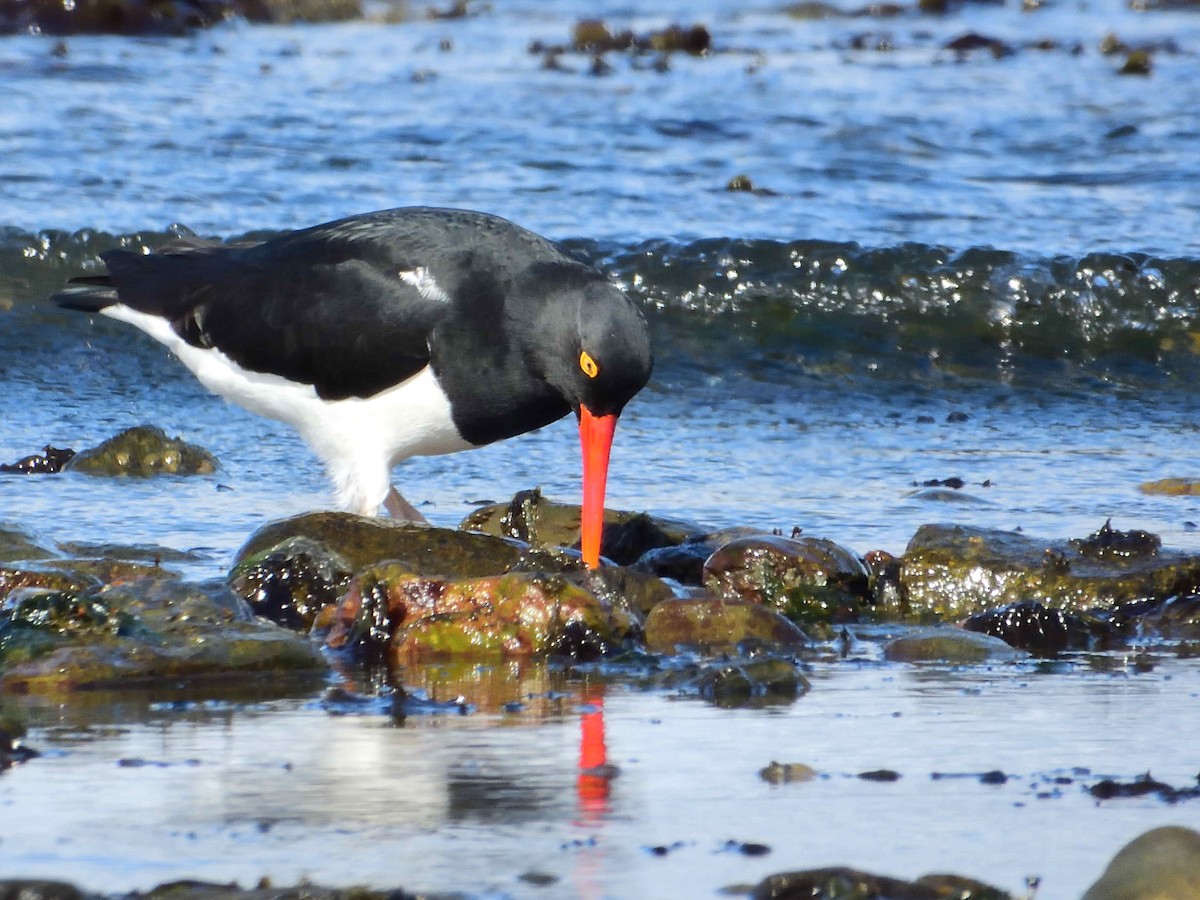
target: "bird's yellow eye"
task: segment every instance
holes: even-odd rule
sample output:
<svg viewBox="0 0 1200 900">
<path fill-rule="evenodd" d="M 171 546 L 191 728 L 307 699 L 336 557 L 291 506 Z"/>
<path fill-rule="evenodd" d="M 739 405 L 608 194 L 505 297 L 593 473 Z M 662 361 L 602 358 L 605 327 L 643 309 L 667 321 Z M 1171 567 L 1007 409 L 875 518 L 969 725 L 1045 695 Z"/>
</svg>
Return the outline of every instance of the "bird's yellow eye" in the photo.
<svg viewBox="0 0 1200 900">
<path fill-rule="evenodd" d="M 592 356 L 585 351 L 581 351 L 579 359 L 579 365 L 582 371 L 590 378 L 596 378 L 599 373 L 599 368 L 598 364 Z"/>
</svg>

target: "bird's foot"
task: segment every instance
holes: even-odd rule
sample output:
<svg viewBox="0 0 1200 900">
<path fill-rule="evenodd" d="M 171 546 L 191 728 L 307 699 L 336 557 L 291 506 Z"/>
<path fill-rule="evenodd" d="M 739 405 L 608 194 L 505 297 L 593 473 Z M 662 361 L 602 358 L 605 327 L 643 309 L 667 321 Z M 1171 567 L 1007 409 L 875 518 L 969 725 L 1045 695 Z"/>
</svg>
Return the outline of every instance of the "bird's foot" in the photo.
<svg viewBox="0 0 1200 900">
<path fill-rule="evenodd" d="M 395 487 L 391 486 L 384 502 L 384 506 L 390 516 L 396 520 L 422 524 L 429 524 L 427 519 L 414 507 L 399 494 Z"/>
</svg>

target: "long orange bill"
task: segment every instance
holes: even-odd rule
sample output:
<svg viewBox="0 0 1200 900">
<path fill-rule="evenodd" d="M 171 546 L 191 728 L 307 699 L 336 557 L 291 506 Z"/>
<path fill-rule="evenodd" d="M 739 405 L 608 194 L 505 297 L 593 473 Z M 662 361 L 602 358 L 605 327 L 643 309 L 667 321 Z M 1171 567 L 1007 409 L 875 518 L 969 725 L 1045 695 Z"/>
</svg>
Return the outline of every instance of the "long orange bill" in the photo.
<svg viewBox="0 0 1200 900">
<path fill-rule="evenodd" d="M 603 527 L 605 492 L 610 453 L 617 415 L 595 416 L 586 407 L 580 406 L 579 427 L 583 458 L 583 498 L 581 514 L 581 547 L 584 563 L 590 569 L 598 568 Z"/>
</svg>

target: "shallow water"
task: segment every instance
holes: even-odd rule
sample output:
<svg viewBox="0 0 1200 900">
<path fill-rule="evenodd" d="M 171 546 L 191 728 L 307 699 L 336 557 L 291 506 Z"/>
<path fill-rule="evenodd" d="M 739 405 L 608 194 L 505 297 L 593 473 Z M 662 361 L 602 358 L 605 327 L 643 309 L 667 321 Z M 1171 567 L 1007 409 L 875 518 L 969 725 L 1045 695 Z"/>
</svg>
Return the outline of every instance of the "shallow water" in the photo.
<svg viewBox="0 0 1200 900">
<path fill-rule="evenodd" d="M 1193 664 L 1143 658 L 1136 669 L 1131 660 L 1111 659 L 1097 672 L 1082 662 L 1050 668 L 1002 665 L 971 670 L 882 666 L 869 660 L 816 664 L 811 692 L 789 706 L 723 710 L 692 700 L 552 676 L 537 668 L 465 673 L 409 672 L 409 681 L 504 701 L 529 699 L 524 711 L 412 718 L 395 728 L 387 714 L 331 715 L 310 699 L 179 704 L 132 693 L 81 697 L 81 706 L 31 703 L 38 726 L 31 737 L 46 755 L 0 778 L 0 808 L 7 823 L 0 858 L 4 872 L 73 879 L 115 891 L 140 888 L 183 875 L 217 881 L 355 883 L 429 891 L 462 889 L 475 896 L 616 897 L 699 897 L 785 869 L 848 864 L 907 878 L 952 869 L 1019 893 L 1029 877 L 1041 878 L 1039 897 L 1078 897 L 1125 839 L 1159 824 L 1196 824 L 1195 810 L 1150 799 L 1094 801 L 1085 788 L 1107 776 L 1130 780 L 1150 768 L 1156 778 L 1182 787 L 1195 779 L 1196 717 L 1179 714 L 1200 696 L 1200 678 Z M 609 761 L 621 769 L 605 794 L 579 784 L 580 696 L 603 704 Z M 757 771 L 772 761 L 806 763 L 822 774 L 812 782 L 771 785 Z M 856 774 L 883 767 L 901 773 L 894 784 L 861 780 Z M 766 856 L 744 856 L 728 843 L 766 843 Z M 977 775 L 999 769 L 1010 777 L 1003 785 L 982 785 Z M 555 878 L 542 888 L 521 879 L 530 872 Z M 552 688 L 567 690 L 556 699 L 536 699 Z"/>
<path fill-rule="evenodd" d="M 505 3 L 465 21 L 261 28 L 235 24 L 183 39 L 68 38 L 64 53 L 37 35 L 0 40 L 0 462 L 54 446 L 86 447 L 128 426 L 150 421 L 213 450 L 223 465 L 215 477 L 142 481 L 0 475 L 0 519 L 51 541 L 146 543 L 199 551 L 188 575 L 221 575 L 244 539 L 263 522 L 329 504 L 321 468 L 290 431 L 213 399 L 156 344 L 118 324 L 47 309 L 41 299 L 115 243 L 160 245 L 171 222 L 224 239 L 373 209 L 415 203 L 486 208 L 554 237 L 605 268 L 645 305 L 656 338 L 656 377 L 621 420 L 610 481 L 610 503 L 725 526 L 777 527 L 898 554 L 921 523 L 952 520 L 1063 540 L 1113 524 L 1158 532 L 1168 547 L 1200 551 L 1196 501 L 1141 493 L 1142 481 L 1200 474 L 1194 396 L 1200 380 L 1200 204 L 1195 191 L 1200 19 L 1188 12 L 1138 13 L 1109 0 L 1021 11 L 1017 5 L 968 4 L 946 16 L 791 18 L 773 7 L 730 4 Z M 1028 876 L 1042 876 L 1041 898 L 1076 897 L 1122 844 L 1154 825 L 1200 821 L 1193 806 L 1146 799 L 1094 803 L 1082 788 L 1089 779 L 1145 773 L 1181 787 L 1196 776 L 1196 663 L 1112 654 L 1049 664 L 953 669 L 883 665 L 865 644 L 862 659 L 814 664 L 811 691 L 792 705 L 733 711 L 610 682 L 603 694 L 610 758 L 622 771 L 603 800 L 580 795 L 577 775 L 583 677 L 487 668 L 461 675 L 409 670 L 404 683 L 477 703 L 473 715 L 410 718 L 399 728 L 383 709 L 333 716 L 319 705 L 323 685 L 256 687 L 257 694 L 191 705 L 135 692 L 24 700 L 41 758 L 0 775 L 0 876 L 52 875 L 111 892 L 183 877 L 370 884 L 493 896 L 631 897 L 695 897 L 786 869 L 846 863 L 901 877 L 949 869 L 1019 892 Z M 454 525 L 478 504 L 536 485 L 566 501 L 578 495 L 579 461 L 574 429 L 565 424 L 469 454 L 407 462 L 396 481 L 436 524 Z M 577 19 L 600 15 L 616 30 L 705 21 L 715 39 L 710 58 L 672 57 L 668 73 L 610 54 L 611 76 L 589 77 L 587 56 L 564 55 L 569 72 L 544 70 L 531 42 L 566 43 Z M 1097 51 L 1107 34 L 1158 47 L 1150 78 L 1116 76 L 1122 58 Z M 1008 40 L 1015 55 L 957 57 L 942 45 L 971 30 Z M 768 786 L 756 774 L 770 760 L 807 763 L 828 776 L 807 784 Z M 968 483 L 952 501 L 914 497 L 918 482 L 954 476 Z M 931 772 L 1011 774 L 999 788 Z M 903 774 L 883 785 L 850 776 L 884 766 Z M 766 193 L 730 193 L 724 185 L 742 172 Z M 730 851 L 729 841 L 770 844 L 765 858 Z M 498 713 L 501 702 L 529 696 L 525 712 Z M 547 888 L 519 879 L 530 871 L 556 877 Z"/>
</svg>

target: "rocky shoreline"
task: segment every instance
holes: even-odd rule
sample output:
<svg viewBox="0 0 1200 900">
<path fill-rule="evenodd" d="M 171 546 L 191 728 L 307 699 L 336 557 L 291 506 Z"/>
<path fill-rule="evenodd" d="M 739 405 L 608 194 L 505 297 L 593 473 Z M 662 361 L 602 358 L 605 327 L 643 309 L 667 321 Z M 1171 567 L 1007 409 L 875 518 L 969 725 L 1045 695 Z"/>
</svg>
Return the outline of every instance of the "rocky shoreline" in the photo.
<svg viewBox="0 0 1200 900">
<path fill-rule="evenodd" d="M 942 523 L 919 527 L 900 558 L 878 551 L 861 555 L 824 538 L 708 528 L 644 513 L 609 511 L 604 528 L 605 565 L 593 572 L 583 568 L 578 552 L 579 509 L 548 500 L 535 489 L 471 514 L 454 530 L 335 513 L 312 513 L 266 524 L 246 540 L 224 579 L 191 583 L 171 567 L 187 554 L 155 547 L 57 546 L 15 528 L 0 528 L 0 693 L 44 693 L 299 673 L 385 673 L 386 690 L 403 697 L 405 673 L 432 661 L 550 660 L 566 666 L 603 663 L 616 679 L 725 706 L 791 702 L 808 690 L 805 661 L 845 657 L 855 645 L 892 664 L 977 665 L 1124 649 L 1190 657 L 1200 644 L 1200 557 L 1164 549 L 1156 535 L 1104 525 L 1092 534 L 1064 541 Z M 8 472 L 46 475 L 62 460 L 75 471 L 111 475 L 212 474 L 217 462 L 205 452 L 143 426 L 81 453 L 55 451 L 17 461 Z M 841 869 L 779 874 L 748 891 L 754 896 L 1005 897 L 999 890 L 946 876 L 908 883 Z M 145 897 L 290 896 L 288 890 L 188 884 L 162 886 Z M 0 897 L 91 897 L 64 883 L 0 883 Z M 1200 850 L 1173 833 L 1162 839 L 1194 863 Z M 18 764 L 19 726 L 5 730 L 8 765 Z M 1108 797 L 1153 794 L 1142 786 L 1112 784 Z M 1168 803 L 1192 798 L 1191 790 L 1164 786 Z M 330 890 L 321 897 L 374 896 L 371 892 Z M 1144 896 L 1096 891 L 1088 897 Z"/>
</svg>

